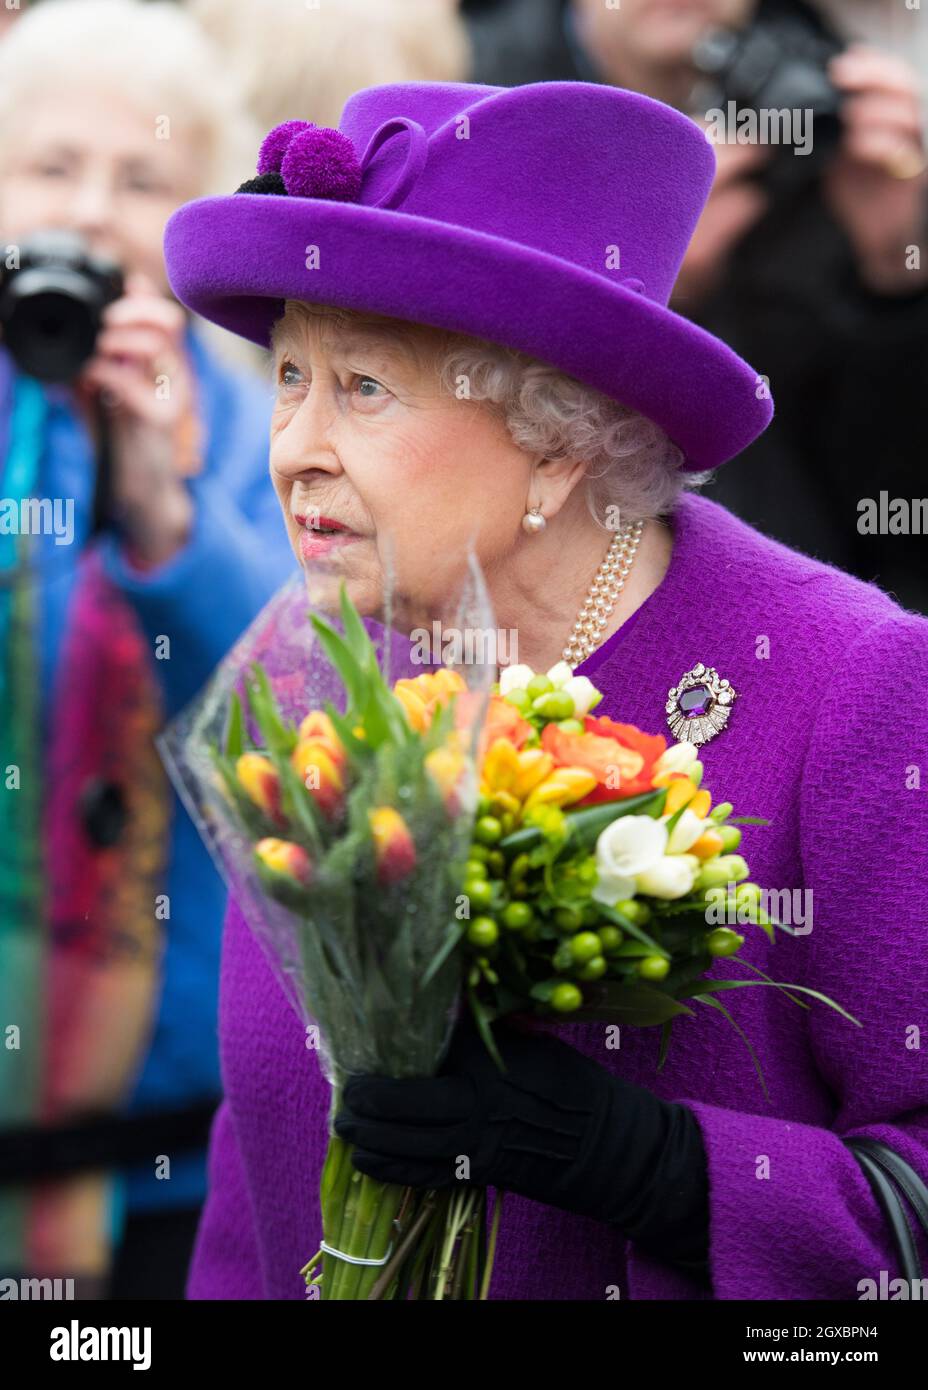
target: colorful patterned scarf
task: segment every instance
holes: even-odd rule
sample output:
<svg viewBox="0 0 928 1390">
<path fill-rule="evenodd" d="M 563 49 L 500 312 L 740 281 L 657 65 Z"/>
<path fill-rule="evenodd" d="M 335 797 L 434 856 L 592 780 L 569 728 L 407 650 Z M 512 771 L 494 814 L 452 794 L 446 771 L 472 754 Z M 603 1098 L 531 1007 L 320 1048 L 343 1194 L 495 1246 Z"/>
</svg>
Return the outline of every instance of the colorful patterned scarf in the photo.
<svg viewBox="0 0 928 1390">
<path fill-rule="evenodd" d="M 2 770 L 14 762 L 21 770 L 21 790 L 0 796 L 0 1021 L 19 1023 L 24 1041 L 20 1052 L 0 1049 L 0 1125 L 62 1121 L 82 1113 L 121 1110 L 144 1058 L 156 1008 L 166 912 L 159 912 L 170 826 L 169 784 L 152 739 L 163 723 L 160 693 L 146 640 L 131 605 L 107 577 L 92 545 L 81 556 L 65 636 L 57 661 L 46 749 L 40 747 L 41 692 L 37 649 L 39 578 L 21 566 L 18 581 L 5 587 L 0 597 Z M 121 1224 L 119 1175 L 88 1171 L 68 1179 L 0 1191 L 0 1269 L 73 1277 L 102 1292 Z M 2 495 L 18 499 L 35 493 L 46 401 L 39 383 L 17 374 Z M 107 789 L 115 789 L 121 802 L 122 833 L 110 844 L 105 830 Z M 30 537 L 0 537 L 6 550 L 21 558 Z M 9 556 L 0 550 L 1 573 L 10 574 Z"/>
</svg>

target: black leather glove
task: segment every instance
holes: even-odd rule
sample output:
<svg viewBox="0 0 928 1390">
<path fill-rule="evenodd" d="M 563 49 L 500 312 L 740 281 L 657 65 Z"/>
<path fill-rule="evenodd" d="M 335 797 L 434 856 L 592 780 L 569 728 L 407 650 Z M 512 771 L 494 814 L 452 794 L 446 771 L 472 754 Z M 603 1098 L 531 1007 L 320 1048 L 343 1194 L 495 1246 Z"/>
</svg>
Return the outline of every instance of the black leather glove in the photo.
<svg viewBox="0 0 928 1390">
<path fill-rule="evenodd" d="M 509 1191 L 612 1224 L 645 1249 L 708 1285 L 708 1166 L 697 1119 L 689 1109 L 624 1080 L 555 1037 L 498 1024 L 493 1032 L 507 1072 L 500 1072 L 468 1015 L 459 1022 L 440 1074 L 434 1078 L 399 1080 L 376 1076 L 352 1076 L 346 1083 L 334 1130 L 355 1147 L 354 1167 L 383 1182 L 440 1189 L 461 1180 L 460 1158 L 469 1159 L 468 1183 Z"/>
</svg>

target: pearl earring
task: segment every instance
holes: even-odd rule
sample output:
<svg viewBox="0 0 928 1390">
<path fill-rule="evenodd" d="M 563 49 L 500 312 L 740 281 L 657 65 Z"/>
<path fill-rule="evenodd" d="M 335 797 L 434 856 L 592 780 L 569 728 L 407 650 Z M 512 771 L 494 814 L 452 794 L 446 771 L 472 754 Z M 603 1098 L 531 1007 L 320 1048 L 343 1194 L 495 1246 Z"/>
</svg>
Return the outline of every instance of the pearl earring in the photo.
<svg viewBox="0 0 928 1390">
<path fill-rule="evenodd" d="M 546 518 L 542 515 L 539 507 L 536 506 L 531 508 L 523 515 L 521 524 L 524 531 L 530 535 L 534 535 L 538 534 L 546 528 Z"/>
</svg>

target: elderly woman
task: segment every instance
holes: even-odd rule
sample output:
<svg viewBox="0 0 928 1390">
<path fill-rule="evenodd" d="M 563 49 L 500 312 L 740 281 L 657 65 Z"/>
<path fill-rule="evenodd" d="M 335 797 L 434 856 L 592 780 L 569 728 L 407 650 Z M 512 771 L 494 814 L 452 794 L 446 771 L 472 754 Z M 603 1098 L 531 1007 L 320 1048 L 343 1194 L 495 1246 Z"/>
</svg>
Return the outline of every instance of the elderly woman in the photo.
<svg viewBox="0 0 928 1390">
<path fill-rule="evenodd" d="M 273 347 L 276 394 L 269 463 L 296 555 L 309 572 L 344 581 L 362 612 L 378 613 L 389 558 L 407 621 L 440 612 L 473 545 L 487 579 L 499 626 L 518 634 L 518 660 L 543 669 L 563 658 L 605 691 L 604 712 L 653 731 L 681 717 L 673 696 L 684 674 L 713 666 L 736 693 L 729 720 L 717 735 L 696 720 L 708 783 L 770 824 L 748 829 L 744 847 L 760 883 L 793 891 L 795 934 L 774 947 L 758 932 L 743 952 L 753 966 L 833 996 L 864 1026 L 817 1005 L 801 1016 L 776 988 L 738 991 L 730 1008 L 761 1056 L 771 1095 L 765 1099 L 743 1042 L 710 1012 L 684 1020 L 660 1072 L 655 1031 L 626 1031 L 614 1050 L 602 1025 L 545 1023 L 530 1037 L 500 1026 L 506 1079 L 460 1034 L 439 1077 L 414 1083 L 359 1076 L 347 1085 L 337 1130 L 358 1145 L 355 1165 L 381 1179 L 439 1187 L 453 1182 L 455 1154 L 472 1155 L 472 1180 L 507 1191 L 491 1296 L 504 1299 L 780 1298 L 857 1299 L 861 1281 L 893 1267 L 891 1236 L 846 1137 L 869 1134 L 928 1174 L 928 1082 L 917 1038 L 928 973 L 923 942 L 926 853 L 919 789 L 928 764 L 923 702 L 928 672 L 928 625 L 882 592 L 766 539 L 693 489 L 762 430 L 772 413 L 766 382 L 721 344 L 666 309 L 666 300 L 713 175 L 713 154 L 694 126 L 665 106 L 617 89 L 556 82 L 514 89 L 422 84 L 364 90 L 347 103 L 338 133 L 288 121 L 264 139 L 255 176 L 229 197 L 195 201 L 174 214 L 165 234 L 169 276 L 180 299 L 236 333 Z M 326 1136 L 328 1087 L 262 951 L 233 903 L 226 924 L 219 1013 L 226 1097 L 212 1132 L 211 1187 L 187 1289 L 190 1298 L 303 1298 L 300 1267 L 320 1235 L 317 1189 Z"/>
<path fill-rule="evenodd" d="M 206 1183 L 206 1135 L 219 1090 L 216 1017 L 223 890 L 208 854 L 168 785 L 152 741 L 163 721 L 184 704 L 284 577 L 284 531 L 266 472 L 266 436 L 271 400 L 260 377 L 232 370 L 169 292 L 161 253 L 165 221 L 178 204 L 223 186 L 255 137 L 216 54 L 178 6 L 132 0 L 52 0 L 29 11 L 0 43 L 0 229 L 9 273 L 0 320 L 0 760 L 6 780 L 0 799 L 0 1020 L 21 1030 L 29 1066 L 16 1051 L 0 1048 L 0 1127 L 129 1109 L 116 1152 L 108 1141 L 101 1155 L 124 1173 L 115 1188 L 100 1179 L 100 1140 L 72 1153 L 75 1171 L 58 1182 L 0 1189 L 0 1270 L 72 1275 L 98 1293 L 115 1243 L 126 1257 L 115 1278 L 116 1293 L 180 1296 Z M 91 355 L 69 380 L 52 379 L 41 360 L 23 363 L 8 332 L 13 293 L 27 284 L 30 240 L 46 231 L 69 234 L 123 273 L 124 291 L 105 308 Z M 56 509 L 67 524 L 55 535 L 10 524 L 32 500 Z M 109 495 L 94 505 L 101 402 L 110 428 Z M 35 1038 L 42 1018 L 48 1035 L 41 1050 Z"/>
</svg>

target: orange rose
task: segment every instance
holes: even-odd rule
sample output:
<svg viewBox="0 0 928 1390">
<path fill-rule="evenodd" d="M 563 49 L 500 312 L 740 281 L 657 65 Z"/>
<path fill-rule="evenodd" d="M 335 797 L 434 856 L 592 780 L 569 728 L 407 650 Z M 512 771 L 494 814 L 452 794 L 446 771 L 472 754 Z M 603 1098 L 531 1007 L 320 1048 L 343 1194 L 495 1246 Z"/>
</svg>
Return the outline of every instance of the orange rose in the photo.
<svg viewBox="0 0 928 1390">
<path fill-rule="evenodd" d="M 583 806 L 616 799 L 622 799 L 651 790 L 654 765 L 666 748 L 664 736 L 643 734 L 636 726 L 618 723 L 604 716 L 596 717 L 587 715 L 582 735 L 567 733 L 555 724 L 547 725 L 542 734 L 542 747 L 551 754 L 558 765 L 585 768 L 596 776 L 597 786 L 577 804 Z"/>
</svg>

